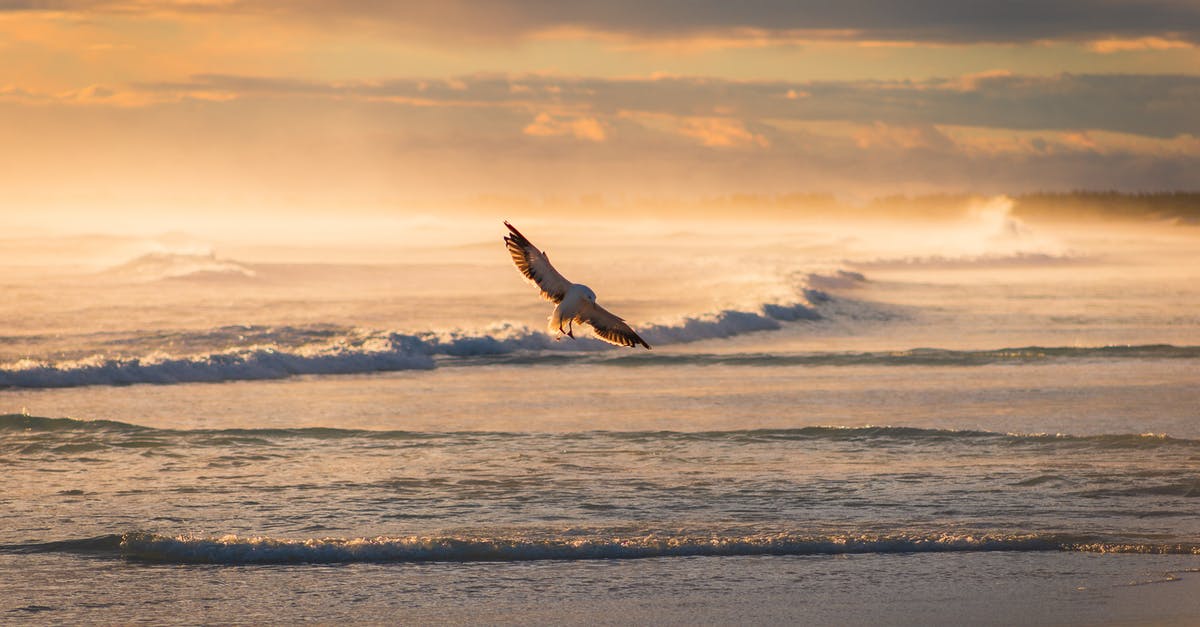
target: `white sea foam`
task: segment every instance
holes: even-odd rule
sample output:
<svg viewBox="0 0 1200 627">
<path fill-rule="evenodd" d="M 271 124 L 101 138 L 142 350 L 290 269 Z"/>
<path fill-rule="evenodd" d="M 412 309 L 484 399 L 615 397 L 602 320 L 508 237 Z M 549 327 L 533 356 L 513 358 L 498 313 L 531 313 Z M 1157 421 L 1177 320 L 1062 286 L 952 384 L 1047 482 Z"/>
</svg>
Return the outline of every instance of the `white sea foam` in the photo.
<svg viewBox="0 0 1200 627">
<path fill-rule="evenodd" d="M 25 359 L 4 366 L 0 370 L 0 386 L 23 387 L 67 387 L 87 385 L 115 385 L 139 383 L 170 383 L 273 379 L 306 374 L 341 374 L 434 368 L 433 359 L 425 344 L 413 336 L 392 334 L 369 342 L 362 342 L 357 345 L 337 344 L 313 345 L 287 350 L 271 345 L 259 345 L 202 355 L 174 356 L 159 353 L 142 358 L 108 358 L 97 356 L 84 359 L 51 363 Z"/>
<path fill-rule="evenodd" d="M 0 387 L 55 387 L 273 379 L 297 375 L 347 374 L 435 368 L 437 357 L 475 357 L 537 352 L 573 353 L 614 350 L 610 345 L 582 336 L 576 341 L 556 341 L 545 333 L 517 325 L 501 324 L 476 331 L 463 331 L 403 333 L 385 330 L 343 329 L 321 325 L 310 329 L 294 327 L 224 327 L 207 331 L 107 339 L 106 344 L 131 356 L 89 355 L 72 359 L 47 359 L 25 358 L 0 365 Z M 807 302 L 761 305 L 757 311 L 727 310 L 685 318 L 674 323 L 641 325 L 639 330 L 653 346 L 685 343 L 780 329 L 784 323 L 823 319 L 819 307 L 830 307 L 835 298 L 815 290 L 806 290 Z M 179 354 L 178 346 L 190 347 L 190 352 Z"/>
<path fill-rule="evenodd" d="M 513 561 L 650 558 L 657 557 L 783 555 L 812 555 L 1010 551 L 1075 551 L 1090 552 L 1199 554 L 1200 546 L 1178 544 L 1160 545 L 1107 542 L 1039 534 L 973 534 L 951 533 L 879 535 L 805 535 L 785 533 L 741 535 L 647 535 L 558 538 L 419 536 L 400 537 L 283 539 L 229 535 L 221 537 L 165 536 L 142 532 L 126 534 L 120 538 L 118 550 L 124 557 L 175 563 L 216 563 L 220 564 L 473 561 Z"/>
</svg>

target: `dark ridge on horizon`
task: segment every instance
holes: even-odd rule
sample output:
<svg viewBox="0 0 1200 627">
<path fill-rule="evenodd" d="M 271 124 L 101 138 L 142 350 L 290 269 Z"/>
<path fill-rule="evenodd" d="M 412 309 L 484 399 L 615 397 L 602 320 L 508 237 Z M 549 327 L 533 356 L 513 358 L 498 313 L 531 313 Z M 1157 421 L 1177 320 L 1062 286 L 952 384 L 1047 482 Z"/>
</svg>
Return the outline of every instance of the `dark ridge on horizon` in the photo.
<svg viewBox="0 0 1200 627">
<path fill-rule="evenodd" d="M 490 195 L 475 197 L 470 203 L 475 212 L 560 212 L 566 208 L 630 215 L 672 217 L 681 216 L 715 218 L 728 216 L 776 219 L 793 217 L 880 218 L 896 217 L 934 219 L 957 219 L 969 212 L 972 207 L 1001 196 L 1012 200 L 1012 217 L 1037 221 L 1168 221 L 1183 225 L 1200 225 L 1200 191 L 1149 191 L 1083 190 L 1039 191 L 1003 195 L 947 192 L 912 195 L 882 195 L 859 204 L 842 200 L 832 193 L 812 192 L 766 193 L 736 193 L 698 198 L 664 197 L 609 197 L 602 194 L 586 194 L 540 198 Z"/>
<path fill-rule="evenodd" d="M 1076 190 L 1069 192 L 1037 192 L 1015 196 L 1013 214 L 1018 217 L 1039 219 L 1043 218 L 1064 219 L 1097 217 L 1137 220 L 1172 220 L 1180 223 L 1200 226 L 1200 192 L 1192 191 L 1129 192 Z"/>
</svg>

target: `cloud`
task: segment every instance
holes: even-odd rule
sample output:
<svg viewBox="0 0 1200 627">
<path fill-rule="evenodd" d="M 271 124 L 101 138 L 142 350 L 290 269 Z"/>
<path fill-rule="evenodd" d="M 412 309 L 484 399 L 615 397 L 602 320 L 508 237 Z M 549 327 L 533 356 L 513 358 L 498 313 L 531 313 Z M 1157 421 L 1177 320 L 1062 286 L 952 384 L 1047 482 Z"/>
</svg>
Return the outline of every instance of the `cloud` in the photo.
<svg viewBox="0 0 1200 627">
<path fill-rule="evenodd" d="M 629 120 L 643 128 L 686 138 L 703 146 L 714 148 L 754 148 L 765 149 L 770 147 L 771 142 L 765 134 L 748 129 L 745 122 L 733 118 L 722 117 L 677 116 L 668 114 L 631 111 L 621 111 L 618 117 L 625 120 Z"/>
<path fill-rule="evenodd" d="M 708 78 L 664 77 L 644 79 L 611 79 L 546 75 L 479 74 L 442 81 L 415 79 L 327 83 L 282 78 L 202 75 L 184 82 L 142 84 L 137 87 L 165 99 L 196 93 L 234 94 L 243 97 L 322 97 L 388 101 L 432 106 L 502 108 L 591 119 L 602 129 L 607 122 L 629 112 L 687 119 L 695 137 L 709 136 L 708 146 L 736 144 L 734 126 L 775 121 L 842 121 L 903 127 L 949 125 L 1022 130 L 1097 130 L 1168 138 L 1185 133 L 1200 135 L 1200 75 L 1084 75 L 1028 76 L 1001 70 L 958 77 L 920 81 L 829 81 L 794 83 L 771 81 L 734 81 Z M 753 144 L 763 140 L 747 135 Z"/>
<path fill-rule="evenodd" d="M 47 104 L 68 104 L 84 106 L 142 107 L 163 100 L 162 96 L 142 90 L 119 89 L 106 85 L 94 84 L 79 88 L 50 92 L 17 86 L 9 84 L 0 86 L 0 102 L 5 101 L 28 105 Z"/>
<path fill-rule="evenodd" d="M 896 126 L 876 122 L 870 125 L 864 125 L 853 134 L 856 145 L 864 149 L 875 149 L 883 147 L 904 150 L 927 149 L 946 149 L 953 145 L 953 141 L 932 125 Z"/>
<path fill-rule="evenodd" d="M 604 127 L 595 118 L 587 117 L 580 117 L 563 119 L 554 117 L 547 113 L 543 112 L 538 114 L 534 120 L 523 129 L 524 134 L 537 137 L 548 137 L 569 135 L 578 139 L 596 142 L 603 142 L 606 137 Z"/>
<path fill-rule="evenodd" d="M 1090 129 L 1016 129 L 940 123 L 742 117 L 743 109 L 724 115 L 696 115 L 687 103 L 672 104 L 674 112 L 600 111 L 558 102 L 482 104 L 484 93 L 509 93 L 497 84 L 486 88 L 467 76 L 464 91 L 427 84 L 426 92 L 442 90 L 471 100 L 416 104 L 377 98 L 397 91 L 386 86 L 355 85 L 371 97 L 345 96 L 346 85 L 317 89 L 309 85 L 286 97 L 277 92 L 244 91 L 231 100 L 166 99 L 138 108 L 59 102 L 0 101 L 0 124 L 9 130 L 0 163 L 0 183 L 11 202 L 33 206 L 57 198 L 68 204 L 99 198 L 108 206 L 176 206 L 387 207 L 420 205 L 424 199 L 468 198 L 487 193 L 526 195 L 601 193 L 614 195 L 688 197 L 739 192 L 776 193 L 803 191 L 864 194 L 965 190 L 983 193 L 1100 187 L 1126 190 L 1194 188 L 1200 161 L 1200 133 L 1181 133 L 1167 138 Z M 295 88 L 293 81 L 246 81 L 257 90 Z M 212 80 L 189 88 L 230 89 L 234 82 Z M 566 93 L 580 87 L 559 77 L 554 80 Z M 780 101 L 778 89 L 763 89 L 764 97 Z M 536 95 L 538 82 L 521 77 Z"/>
<path fill-rule="evenodd" d="M 0 0 L 0 46 L 12 62 L 0 80 L 0 126 L 8 131 L 0 160 L 0 186 L 11 201 L 60 195 L 67 204 L 98 197 L 157 209 L 192 202 L 214 206 L 276 202 L 283 206 L 396 206 L 397 199 L 496 194 L 610 193 L 687 195 L 808 190 L 867 194 L 971 189 L 982 193 L 1099 187 L 1125 189 L 1195 188 L 1200 159 L 1200 77 L 1187 65 L 1200 41 L 1200 5 L 1192 0 L 1078 0 L 1001 2 L 854 0 L 843 2 L 751 0 L 742 3 L 672 0 L 596 3 L 502 0 L 416 3 L 236 0 Z M 954 67 L 939 79 L 782 81 L 787 76 L 901 76 Z M 946 46 L 981 42 L 1036 45 L 900 51 L 898 47 Z M 1061 67 L 1136 68 L 1130 73 L 1047 73 Z M 567 68 L 539 73 L 470 73 L 477 68 Z M 766 76 L 774 79 L 748 81 L 686 74 L 712 71 L 728 77 Z M 802 47 L 709 54 L 712 49 Z"/>
<path fill-rule="evenodd" d="M 1175 39 L 1166 39 L 1159 37 L 1142 37 L 1131 39 L 1109 38 L 1092 41 L 1088 43 L 1088 47 L 1093 51 L 1104 54 L 1121 52 L 1136 51 L 1183 49 L 1190 49 L 1198 47 L 1196 43 Z"/>
<path fill-rule="evenodd" d="M 771 144 L 764 135 L 751 132 L 742 122 L 725 118 L 684 118 L 679 127 L 679 133 L 697 139 L 705 146 L 716 147 L 727 147 L 756 146 L 767 149 Z"/>
<path fill-rule="evenodd" d="M 1048 40 L 1094 41 L 1098 40 L 1155 38 L 1200 43 L 1200 5 L 1189 0 L 1076 0 L 991 2 L 954 0 L 848 0 L 840 3 L 815 0 L 745 0 L 738 2 L 679 0 L 610 0 L 606 2 L 550 2 L 546 0 L 463 0 L 435 3 L 389 3 L 372 0 L 300 0 L 284 3 L 268 0 L 153 1 L 149 0 L 2 0 L 0 11 L 63 11 L 79 13 L 249 15 L 274 20 L 302 20 L 328 28 L 346 27 L 371 28 L 382 26 L 418 36 L 437 38 L 452 35 L 480 40 L 510 41 L 551 34 L 621 36 L 637 41 L 725 40 L 728 45 L 831 39 L 877 42 L 927 42 L 960 44 L 984 42 L 1024 43 Z"/>
</svg>

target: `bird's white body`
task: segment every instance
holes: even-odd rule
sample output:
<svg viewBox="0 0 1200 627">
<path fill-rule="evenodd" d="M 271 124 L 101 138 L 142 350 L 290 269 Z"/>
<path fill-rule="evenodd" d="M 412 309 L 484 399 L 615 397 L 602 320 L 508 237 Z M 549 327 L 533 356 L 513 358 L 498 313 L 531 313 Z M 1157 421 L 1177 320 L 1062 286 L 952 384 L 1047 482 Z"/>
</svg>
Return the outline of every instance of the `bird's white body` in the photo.
<svg viewBox="0 0 1200 627">
<path fill-rule="evenodd" d="M 573 323 L 582 319 L 587 319 L 596 299 L 595 293 L 585 285 L 572 283 L 566 292 L 562 301 L 556 305 L 550 316 L 548 328 L 551 333 L 557 333 L 559 337 L 564 334 L 573 337 Z M 567 324 L 567 330 L 563 329 L 563 324 Z"/>
</svg>

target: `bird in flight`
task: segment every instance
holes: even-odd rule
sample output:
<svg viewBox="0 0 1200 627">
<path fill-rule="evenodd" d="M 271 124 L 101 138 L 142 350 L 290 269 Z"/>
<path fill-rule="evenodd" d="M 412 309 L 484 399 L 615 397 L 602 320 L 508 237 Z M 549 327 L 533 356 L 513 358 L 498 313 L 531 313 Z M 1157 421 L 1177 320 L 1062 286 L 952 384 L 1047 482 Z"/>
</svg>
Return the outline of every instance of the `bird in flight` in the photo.
<svg viewBox="0 0 1200 627">
<path fill-rule="evenodd" d="M 588 324 L 598 338 L 614 345 L 632 347 L 640 345 L 648 349 L 652 348 L 624 320 L 597 304 L 595 293 L 585 285 L 570 282 L 552 266 L 546 253 L 537 248 L 511 224 L 505 220 L 504 224 L 511 233 L 503 238 L 517 268 L 528 281 L 540 289 L 542 297 L 557 304 L 549 318 L 549 329 L 559 340 L 564 335 L 574 339 L 573 328 L 574 323 Z"/>
</svg>

